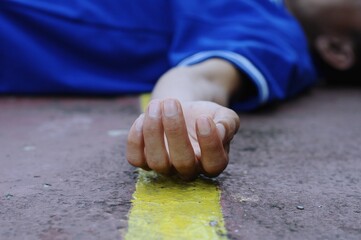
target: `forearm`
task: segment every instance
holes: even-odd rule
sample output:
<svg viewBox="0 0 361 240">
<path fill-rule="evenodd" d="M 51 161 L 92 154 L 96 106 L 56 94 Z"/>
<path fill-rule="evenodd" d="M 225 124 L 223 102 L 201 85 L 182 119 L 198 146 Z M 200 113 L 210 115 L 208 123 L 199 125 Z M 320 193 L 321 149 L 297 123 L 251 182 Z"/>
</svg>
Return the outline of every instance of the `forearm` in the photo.
<svg viewBox="0 0 361 240">
<path fill-rule="evenodd" d="M 157 83 L 152 93 L 152 99 L 160 99 L 169 97 L 178 99 L 181 101 L 211 101 L 224 106 L 228 106 L 230 98 L 237 92 L 241 85 L 241 75 L 233 65 L 227 61 L 220 59 L 211 59 L 191 66 L 179 67 L 175 67 L 164 74 Z"/>
</svg>

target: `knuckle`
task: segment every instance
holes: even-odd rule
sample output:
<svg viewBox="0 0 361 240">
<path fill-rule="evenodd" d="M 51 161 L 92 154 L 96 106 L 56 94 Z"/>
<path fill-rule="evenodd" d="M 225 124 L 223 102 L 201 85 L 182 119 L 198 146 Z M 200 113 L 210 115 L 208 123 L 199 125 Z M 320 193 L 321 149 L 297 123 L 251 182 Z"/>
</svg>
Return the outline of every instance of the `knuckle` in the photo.
<svg viewBox="0 0 361 240">
<path fill-rule="evenodd" d="M 223 145 L 220 139 L 218 138 L 207 138 L 206 141 L 202 141 L 201 146 L 202 149 L 204 149 L 204 151 L 214 151 L 216 148 L 219 151 Z"/>
<path fill-rule="evenodd" d="M 169 166 L 168 168 L 167 164 L 159 164 L 149 163 L 148 161 L 148 164 L 149 168 L 158 173 L 168 175 L 169 173 Z"/>
<path fill-rule="evenodd" d="M 153 134 L 159 132 L 160 128 L 161 129 L 159 125 L 160 124 L 156 124 L 157 123 L 153 124 L 148 124 L 144 126 L 143 130 L 144 134 Z"/>
<path fill-rule="evenodd" d="M 216 162 L 209 162 L 203 165 L 204 174 L 207 176 L 211 177 L 215 177 L 217 176 L 227 167 L 228 163 L 228 157 L 229 156 L 225 155 Z"/>
<path fill-rule="evenodd" d="M 180 161 L 177 163 L 173 163 L 173 165 L 176 170 L 179 174 L 181 176 L 186 176 L 184 177 L 191 176 L 195 175 L 195 169 L 196 171 L 195 163 L 194 159 L 193 161 L 187 160 L 189 161 Z"/>
<path fill-rule="evenodd" d="M 176 137 L 182 135 L 184 131 L 184 127 L 178 122 L 172 122 L 170 123 L 165 123 L 164 126 L 164 131 L 170 136 L 174 136 Z"/>
<path fill-rule="evenodd" d="M 224 169 L 224 167 L 222 168 L 216 168 L 204 169 L 205 173 L 203 174 L 209 177 L 216 177 L 222 173 Z"/>
<path fill-rule="evenodd" d="M 181 173 L 185 173 L 188 172 L 194 168 L 194 164 L 192 162 L 188 161 L 179 161 L 181 162 L 173 163 L 173 164 L 177 171 Z"/>
<path fill-rule="evenodd" d="M 136 167 L 141 167 L 143 164 L 143 160 L 141 156 L 138 155 L 140 154 L 136 154 L 128 152 L 126 158 L 129 164 L 130 164 Z"/>
<path fill-rule="evenodd" d="M 128 138 L 127 143 L 127 147 L 130 148 L 135 148 L 141 146 L 142 144 L 139 140 L 132 138 Z"/>
<path fill-rule="evenodd" d="M 162 158 L 156 158 L 152 157 L 154 158 L 147 158 L 147 165 L 148 165 L 150 169 L 154 170 L 156 172 L 163 174 L 168 174 L 170 170 L 170 165 L 168 159 Z M 148 159 L 152 159 L 151 161 Z"/>
</svg>

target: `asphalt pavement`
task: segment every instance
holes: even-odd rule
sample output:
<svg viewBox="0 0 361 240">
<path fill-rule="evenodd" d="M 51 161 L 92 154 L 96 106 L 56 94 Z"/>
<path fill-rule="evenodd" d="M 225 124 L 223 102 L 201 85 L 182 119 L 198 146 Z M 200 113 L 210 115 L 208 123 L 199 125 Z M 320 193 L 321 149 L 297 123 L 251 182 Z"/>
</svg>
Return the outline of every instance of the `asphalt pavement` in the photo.
<svg viewBox="0 0 361 240">
<path fill-rule="evenodd" d="M 240 113 L 241 128 L 233 140 L 230 155 L 230 163 L 225 172 L 215 179 L 221 193 L 221 205 L 228 239 L 361 239 L 361 88 L 332 88 L 318 87 L 296 99 L 251 113 Z M 123 239 L 128 227 L 128 218 L 138 173 L 125 159 L 125 146 L 128 129 L 140 112 L 139 98 L 135 96 L 104 98 L 54 97 L 8 97 L 0 97 L 0 240 L 33 239 Z"/>
</svg>

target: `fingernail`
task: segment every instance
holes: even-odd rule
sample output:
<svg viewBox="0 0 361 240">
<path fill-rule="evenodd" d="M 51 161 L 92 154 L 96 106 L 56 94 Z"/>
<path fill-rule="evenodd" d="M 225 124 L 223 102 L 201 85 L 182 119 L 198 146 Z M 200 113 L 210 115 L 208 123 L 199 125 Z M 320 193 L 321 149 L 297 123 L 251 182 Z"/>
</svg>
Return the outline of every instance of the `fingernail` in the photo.
<svg viewBox="0 0 361 240">
<path fill-rule="evenodd" d="M 136 131 L 141 132 L 143 127 L 144 118 L 144 114 L 143 114 L 139 116 L 135 123 L 135 127 Z"/>
<path fill-rule="evenodd" d="M 201 117 L 197 119 L 197 125 L 200 135 L 205 136 L 206 136 L 210 135 L 211 132 L 211 128 L 208 118 L 204 116 L 205 117 Z"/>
<path fill-rule="evenodd" d="M 170 117 L 177 115 L 178 113 L 177 105 L 175 100 L 171 99 L 166 99 L 164 102 L 164 112 L 165 116 Z"/>
<path fill-rule="evenodd" d="M 223 140 L 224 140 L 226 132 L 224 125 L 220 123 L 216 124 L 217 129 L 220 137 L 222 141 Z"/>
<path fill-rule="evenodd" d="M 160 105 L 158 100 L 155 100 L 151 101 L 149 105 L 148 112 L 149 116 L 153 118 L 159 118 L 160 116 Z"/>
</svg>

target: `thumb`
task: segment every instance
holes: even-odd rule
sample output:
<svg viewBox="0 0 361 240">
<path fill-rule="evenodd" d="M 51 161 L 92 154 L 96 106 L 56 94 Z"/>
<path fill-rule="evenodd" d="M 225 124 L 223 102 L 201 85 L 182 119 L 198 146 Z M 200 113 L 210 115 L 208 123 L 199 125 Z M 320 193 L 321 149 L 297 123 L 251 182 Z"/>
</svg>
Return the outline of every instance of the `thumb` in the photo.
<svg viewBox="0 0 361 240">
<path fill-rule="evenodd" d="M 223 143 L 224 143 L 226 135 L 226 130 L 223 124 L 221 123 L 217 123 L 216 126 L 218 133 L 219 136 Z"/>
<path fill-rule="evenodd" d="M 240 120 L 238 114 L 237 114 L 232 110 L 227 108 L 223 108 L 219 110 L 218 110 L 214 116 L 214 121 L 217 127 L 218 132 L 220 137 L 224 143 L 231 141 L 233 137 L 237 132 L 239 128 L 240 124 Z"/>
</svg>

